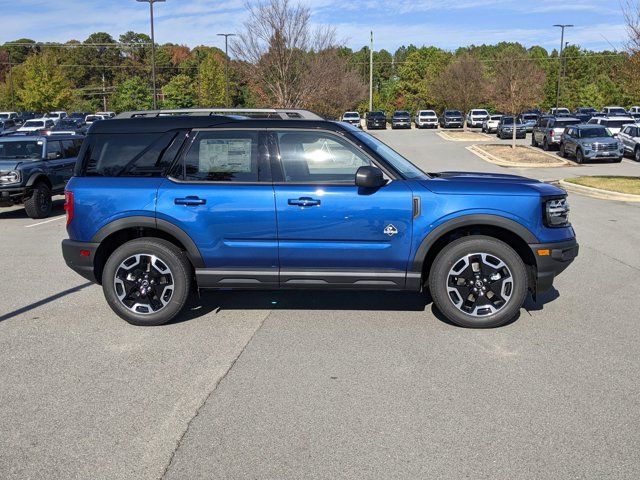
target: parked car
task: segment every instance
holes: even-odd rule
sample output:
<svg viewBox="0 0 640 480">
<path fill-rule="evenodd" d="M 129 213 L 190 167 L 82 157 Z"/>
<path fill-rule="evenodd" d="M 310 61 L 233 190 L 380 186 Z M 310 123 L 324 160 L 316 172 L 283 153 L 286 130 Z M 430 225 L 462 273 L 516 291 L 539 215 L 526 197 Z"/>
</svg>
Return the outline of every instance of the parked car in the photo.
<svg viewBox="0 0 640 480">
<path fill-rule="evenodd" d="M 513 138 L 514 120 L 514 116 L 502 116 L 498 124 L 497 129 L 496 135 L 501 139 L 509 139 Z M 522 139 L 526 137 L 526 126 L 522 123 L 516 122 L 515 126 L 516 130 L 516 138 Z"/>
<path fill-rule="evenodd" d="M 628 111 L 629 114 L 640 114 L 640 106 L 632 106 Z"/>
<path fill-rule="evenodd" d="M 489 112 L 484 109 L 472 109 L 467 113 L 466 121 L 467 127 L 474 128 L 481 128 L 484 121 L 489 118 Z"/>
<path fill-rule="evenodd" d="M 61 135 L 60 137 L 34 136 L 9 136 L 0 138 L 0 207 L 6 207 L 18 204 L 24 204 L 27 215 L 31 218 L 37 219 L 49 216 L 52 206 L 52 195 L 62 194 L 68 181 L 72 177 L 78 153 L 82 144 L 82 137 Z"/>
<path fill-rule="evenodd" d="M 341 121 L 349 123 L 359 128 L 361 128 L 361 118 L 359 113 L 355 111 L 349 111 L 351 112 L 346 112 L 342 115 L 341 120 Z"/>
<path fill-rule="evenodd" d="M 463 128 L 464 124 L 463 116 L 460 111 L 456 110 L 445 110 L 440 118 L 440 127 L 447 128 Z"/>
<path fill-rule="evenodd" d="M 370 112 L 367 112 L 366 117 L 366 126 L 368 130 L 379 129 L 386 129 L 387 127 L 386 114 L 382 111 L 374 111 Z"/>
<path fill-rule="evenodd" d="M 532 146 L 536 147 L 541 146 L 546 151 L 559 146 L 564 129 L 569 126 L 580 124 L 580 120 L 574 117 L 566 117 L 542 116 L 534 128 L 532 134 Z"/>
<path fill-rule="evenodd" d="M 628 115 L 633 118 L 634 118 L 635 121 L 638 122 L 640 121 L 640 113 L 632 113 Z"/>
<path fill-rule="evenodd" d="M 640 123 L 636 123 L 634 124 L 629 124 L 624 126 L 618 135 L 618 139 L 622 142 L 625 153 L 631 156 L 635 161 L 640 162 Z"/>
<path fill-rule="evenodd" d="M 50 130 L 51 133 L 56 134 L 61 134 L 61 133 L 73 135 L 82 134 L 86 134 L 87 127 L 83 119 L 69 117 L 61 120 Z"/>
<path fill-rule="evenodd" d="M 499 122 L 503 115 L 499 114 L 492 114 L 488 119 L 483 122 L 482 128 L 482 132 L 487 133 L 496 133 L 498 128 Z"/>
<path fill-rule="evenodd" d="M 594 117 L 587 123 L 594 124 L 603 126 L 610 130 L 613 135 L 617 135 L 621 130 L 624 125 L 629 124 L 635 123 L 635 118 L 628 116 L 615 116 L 611 117 Z"/>
<path fill-rule="evenodd" d="M 87 127 L 87 128 L 95 122 L 105 120 L 105 117 L 104 117 L 100 115 L 87 115 L 84 120 Z"/>
<path fill-rule="evenodd" d="M 522 113 L 518 118 L 518 122 L 524 125 L 527 133 L 532 133 L 533 129 L 537 123 L 540 116 L 534 113 Z"/>
<path fill-rule="evenodd" d="M 602 109 L 602 113 L 604 113 L 606 117 L 620 116 L 624 117 L 628 116 L 628 113 L 626 109 L 622 107 L 614 106 L 607 106 Z"/>
<path fill-rule="evenodd" d="M 610 160 L 614 162 L 621 162 L 624 152 L 624 147 L 621 141 L 615 138 L 607 128 L 597 125 L 586 125 L 576 125 L 567 127 L 563 133 L 559 148 L 559 152 L 562 157 L 567 157 L 571 156 L 575 157 L 577 163 L 581 164 L 587 160 L 599 160 L 603 159 Z"/>
<path fill-rule="evenodd" d="M 76 119 L 80 119 L 84 121 L 84 120 L 86 116 L 92 114 L 89 112 L 72 112 L 69 116 L 69 118 Z"/>
<path fill-rule="evenodd" d="M 43 118 L 48 118 L 54 121 L 54 123 L 58 123 L 61 119 L 66 118 L 67 118 L 68 114 L 64 111 L 55 111 L 45 114 Z"/>
<path fill-rule="evenodd" d="M 593 116 L 597 111 L 595 108 L 591 107 L 578 107 L 574 112 L 574 116 L 581 115 L 586 115 Z"/>
<path fill-rule="evenodd" d="M 42 116 L 36 112 L 30 112 L 24 111 L 26 112 L 19 112 L 19 116 L 17 118 L 17 122 L 21 125 L 23 125 L 27 120 L 39 118 Z"/>
<path fill-rule="evenodd" d="M 39 118 L 25 121 L 20 128 L 17 129 L 18 132 L 37 132 L 42 130 L 46 130 L 52 128 L 55 124 L 54 119 L 44 118 Z"/>
<path fill-rule="evenodd" d="M 0 135 L 5 135 L 9 133 L 15 132 L 18 128 L 18 126 L 15 119 L 11 118 L 12 119 L 3 119 L 5 120 L 0 119 Z"/>
<path fill-rule="evenodd" d="M 14 120 L 14 121 L 19 118 L 19 114 L 20 113 L 16 112 L 6 111 L 8 112 L 0 112 L 0 120 Z"/>
<path fill-rule="evenodd" d="M 411 129 L 411 114 L 407 111 L 395 111 L 391 119 L 391 125 L 392 129 L 404 128 L 405 129 Z"/>
<path fill-rule="evenodd" d="M 116 113 L 111 111 L 104 111 L 100 112 L 96 112 L 95 114 L 103 117 L 106 119 L 110 119 L 115 117 L 116 115 Z"/>
<path fill-rule="evenodd" d="M 433 110 L 418 110 L 414 119 L 415 124 L 417 129 L 426 128 L 438 128 L 438 118 L 436 112 Z"/>
<path fill-rule="evenodd" d="M 560 107 L 558 108 L 551 108 L 550 113 L 550 115 L 559 117 L 562 116 L 571 116 L 571 112 L 568 108 Z"/>
<path fill-rule="evenodd" d="M 102 285 L 107 303 L 118 316 L 135 325 L 159 325 L 169 321 L 182 310 L 190 293 L 196 289 L 297 288 L 363 290 L 421 290 L 427 284 L 436 306 L 450 322 L 467 327 L 497 327 L 516 318 L 530 289 L 536 295 L 551 288 L 555 276 L 566 269 L 579 252 L 574 231 L 569 222 L 566 192 L 552 185 L 512 175 L 448 172 L 428 175 L 373 136 L 343 122 L 245 119 L 234 116 L 181 116 L 129 118 L 125 112 L 116 119 L 93 125 L 81 150 L 74 176 L 66 188 L 67 238 L 61 247 L 67 265 L 84 277 Z"/>
</svg>

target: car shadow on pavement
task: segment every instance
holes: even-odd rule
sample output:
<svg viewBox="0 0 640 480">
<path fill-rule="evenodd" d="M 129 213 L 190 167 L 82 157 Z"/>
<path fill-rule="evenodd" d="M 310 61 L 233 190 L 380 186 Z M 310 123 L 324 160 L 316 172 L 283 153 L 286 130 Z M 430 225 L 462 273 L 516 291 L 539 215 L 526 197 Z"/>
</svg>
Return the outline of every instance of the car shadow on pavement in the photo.
<svg viewBox="0 0 640 480">
<path fill-rule="evenodd" d="M 364 311 L 411 311 L 415 312 L 424 311 L 432 301 L 431 296 L 427 293 L 408 292 L 350 291 L 319 291 L 276 290 L 272 291 L 203 291 L 199 296 L 193 295 L 187 306 L 171 323 L 178 323 L 195 319 L 220 310 L 341 310 Z"/>
<path fill-rule="evenodd" d="M 533 299 L 532 295 L 528 295 L 525 301 L 523 308 L 528 311 L 542 311 L 545 305 L 554 301 L 560 297 L 560 295 L 557 289 L 553 288 L 551 290 L 538 294 L 536 300 Z"/>
<path fill-rule="evenodd" d="M 13 209 L 9 210 L 4 208 L 0 208 L 0 219 L 29 219 L 29 218 L 23 206 L 17 206 L 18 208 Z M 53 200 L 52 205 L 52 209 L 49 218 L 65 214 L 64 213 L 64 198 L 59 200 Z"/>
</svg>

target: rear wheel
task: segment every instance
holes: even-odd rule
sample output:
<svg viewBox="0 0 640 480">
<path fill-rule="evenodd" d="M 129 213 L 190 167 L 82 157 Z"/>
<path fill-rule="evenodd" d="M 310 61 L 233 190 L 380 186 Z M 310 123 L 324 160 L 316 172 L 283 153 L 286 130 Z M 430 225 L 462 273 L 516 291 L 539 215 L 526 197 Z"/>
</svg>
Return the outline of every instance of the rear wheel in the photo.
<svg viewBox="0 0 640 480">
<path fill-rule="evenodd" d="M 532 132 L 532 136 L 531 145 L 534 147 L 538 147 L 538 144 L 535 138 L 535 134 L 533 133 Z"/>
<path fill-rule="evenodd" d="M 52 196 L 50 188 L 44 183 L 37 183 L 35 186 L 30 197 L 24 201 L 25 210 L 28 216 L 33 219 L 40 219 L 48 217 L 50 215 L 52 208 Z"/>
<path fill-rule="evenodd" d="M 550 146 L 546 137 L 545 137 L 543 141 L 543 149 L 544 151 L 548 151 L 550 150 Z"/>
<path fill-rule="evenodd" d="M 564 143 L 561 143 L 559 149 L 559 155 L 564 158 L 566 158 L 567 154 L 566 155 L 565 147 Z"/>
<path fill-rule="evenodd" d="M 165 324 L 181 311 L 189 295 L 192 275 L 191 266 L 184 252 L 170 242 L 156 238 L 142 238 L 127 242 L 114 251 L 106 262 L 102 277 L 103 291 L 108 304 L 116 314 L 133 325 L 150 326 Z"/>
<path fill-rule="evenodd" d="M 640 162 L 640 147 L 636 147 L 634 153 L 634 158 L 636 162 Z"/>
<path fill-rule="evenodd" d="M 435 303 L 441 312 L 453 323 L 460 326 L 474 328 L 487 328 L 501 326 L 513 320 L 517 315 L 525 300 L 528 288 L 526 267 L 519 255 L 507 244 L 492 237 L 480 236 L 469 236 L 458 239 L 447 246 L 437 255 L 429 276 L 429 287 Z"/>
</svg>

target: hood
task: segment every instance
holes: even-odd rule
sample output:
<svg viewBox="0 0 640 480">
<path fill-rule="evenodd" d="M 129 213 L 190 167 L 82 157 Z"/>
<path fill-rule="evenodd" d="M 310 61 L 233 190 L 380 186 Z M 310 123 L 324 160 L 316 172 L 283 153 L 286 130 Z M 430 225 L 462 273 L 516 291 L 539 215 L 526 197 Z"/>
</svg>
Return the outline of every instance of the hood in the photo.
<svg viewBox="0 0 640 480">
<path fill-rule="evenodd" d="M 609 144 L 618 144 L 619 140 L 613 137 L 594 137 L 592 138 L 582 138 L 580 139 L 580 143 L 588 143 Z"/>
<path fill-rule="evenodd" d="M 439 173 L 430 173 L 433 179 L 420 181 L 425 187 L 437 194 L 445 194 L 494 195 L 498 196 L 505 195 L 546 196 L 565 195 L 565 191 L 552 185 L 532 179 L 516 175 L 468 172 L 441 172 Z"/>
<path fill-rule="evenodd" d="M 22 162 L 22 161 L 14 159 L 4 159 L 0 158 L 0 171 L 6 171 L 15 170 Z"/>
</svg>

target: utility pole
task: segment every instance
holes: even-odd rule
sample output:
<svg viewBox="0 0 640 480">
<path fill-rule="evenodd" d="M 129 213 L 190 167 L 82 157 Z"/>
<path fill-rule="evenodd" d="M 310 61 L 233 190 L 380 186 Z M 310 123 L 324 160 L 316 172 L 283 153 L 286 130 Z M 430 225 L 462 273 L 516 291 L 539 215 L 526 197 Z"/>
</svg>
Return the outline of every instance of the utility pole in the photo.
<svg viewBox="0 0 640 480">
<path fill-rule="evenodd" d="M 228 69 L 229 65 L 228 44 L 228 37 L 232 36 L 236 36 L 236 34 L 230 33 L 219 33 L 216 35 L 225 37 L 225 72 L 226 94 L 226 107 L 229 108 L 230 106 L 229 78 Z"/>
<path fill-rule="evenodd" d="M 103 101 L 103 111 L 107 112 L 107 100 L 106 96 L 105 79 L 105 75 L 103 71 L 102 73 L 102 81 Z"/>
<path fill-rule="evenodd" d="M 150 9 L 151 35 L 152 44 L 151 46 L 152 68 L 152 78 L 153 100 L 153 110 L 157 109 L 156 81 L 155 49 L 154 25 L 154 21 L 153 4 L 159 2 L 164 2 L 167 0 L 137 0 L 138 2 L 145 3 L 149 3 Z"/>
<path fill-rule="evenodd" d="M 15 109 L 14 86 L 13 84 L 12 69 L 13 66 L 12 63 L 11 49 L 8 49 L 9 69 L 8 75 L 9 77 L 9 81 L 10 95 L 11 105 L 10 107 L 13 112 Z"/>
<path fill-rule="evenodd" d="M 557 85 L 556 100 L 556 110 L 559 106 L 559 101 L 561 84 L 562 62 L 562 55 L 564 47 L 564 32 L 565 28 L 573 27 L 575 25 L 569 24 L 557 24 L 552 26 L 556 27 L 561 28 L 561 39 L 559 56 L 558 73 Z"/>
<path fill-rule="evenodd" d="M 371 30 L 370 45 L 370 51 L 369 72 L 369 112 L 373 111 L 373 33 Z"/>
</svg>

